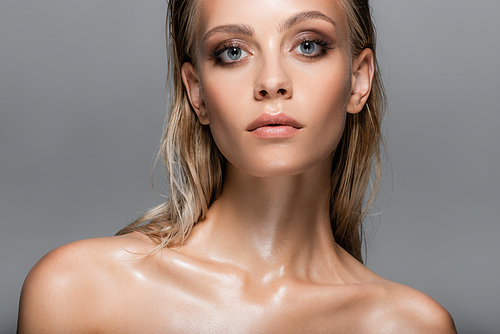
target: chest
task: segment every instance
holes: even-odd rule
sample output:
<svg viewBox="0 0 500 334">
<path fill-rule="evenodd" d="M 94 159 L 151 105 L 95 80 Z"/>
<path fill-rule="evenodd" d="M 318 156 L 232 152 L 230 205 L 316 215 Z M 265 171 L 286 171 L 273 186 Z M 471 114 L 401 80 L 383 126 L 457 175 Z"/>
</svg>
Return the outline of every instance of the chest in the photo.
<svg viewBox="0 0 500 334">
<path fill-rule="evenodd" d="M 264 291 L 247 295 L 230 287 L 223 289 L 210 289 L 202 285 L 185 288 L 168 286 L 158 287 L 141 287 L 115 298 L 112 306 L 105 313 L 107 319 L 103 319 L 101 328 L 102 332 L 144 333 L 266 333 L 336 333 L 361 332 L 362 325 L 358 316 L 344 303 L 335 301 L 332 296 L 324 293 L 314 294 L 284 289 L 272 292 Z"/>
</svg>

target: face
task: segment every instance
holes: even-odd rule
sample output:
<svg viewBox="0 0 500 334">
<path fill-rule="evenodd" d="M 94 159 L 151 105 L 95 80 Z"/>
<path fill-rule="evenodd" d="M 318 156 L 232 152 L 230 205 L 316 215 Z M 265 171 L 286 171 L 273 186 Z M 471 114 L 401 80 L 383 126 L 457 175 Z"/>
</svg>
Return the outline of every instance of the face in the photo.
<svg viewBox="0 0 500 334">
<path fill-rule="evenodd" d="M 368 96 L 373 72 L 373 58 L 370 50 L 366 50 L 354 59 L 350 56 L 347 20 L 338 0 L 199 0 L 202 7 L 197 39 L 197 69 L 189 63 L 183 64 L 182 73 L 191 103 L 201 123 L 209 125 L 214 139 L 219 149 L 228 161 L 228 171 L 233 168 L 257 177 L 299 174 L 326 162 L 330 163 L 333 152 L 342 136 L 347 112 L 359 112 Z"/>
</svg>

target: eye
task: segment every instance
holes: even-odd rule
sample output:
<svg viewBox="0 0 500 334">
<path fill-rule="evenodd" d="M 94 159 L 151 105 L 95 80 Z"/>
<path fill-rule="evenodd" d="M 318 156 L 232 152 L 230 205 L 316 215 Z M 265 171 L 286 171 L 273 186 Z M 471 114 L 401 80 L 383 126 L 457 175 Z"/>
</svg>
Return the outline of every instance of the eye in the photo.
<svg viewBox="0 0 500 334">
<path fill-rule="evenodd" d="M 303 57 L 309 59 L 314 59 L 326 55 L 327 51 L 334 47 L 328 47 L 331 45 L 332 41 L 324 39 L 316 38 L 311 39 L 304 37 L 302 41 L 293 51 Z"/>
<path fill-rule="evenodd" d="M 229 47 L 225 49 L 219 54 L 219 57 L 220 61 L 227 63 L 228 62 L 232 62 L 237 61 L 242 58 L 246 57 L 249 54 L 241 49 L 242 48 L 236 47 Z"/>
<path fill-rule="evenodd" d="M 306 42 L 301 43 L 298 48 L 302 53 L 307 54 L 309 55 L 314 53 L 316 50 L 318 46 L 313 42 L 309 41 L 304 41 Z"/>
</svg>

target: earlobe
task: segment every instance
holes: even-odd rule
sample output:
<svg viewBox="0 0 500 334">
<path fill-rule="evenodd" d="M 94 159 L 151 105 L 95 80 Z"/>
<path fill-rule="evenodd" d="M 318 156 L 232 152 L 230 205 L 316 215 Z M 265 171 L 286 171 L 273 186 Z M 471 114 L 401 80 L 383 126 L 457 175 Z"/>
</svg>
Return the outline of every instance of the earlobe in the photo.
<svg viewBox="0 0 500 334">
<path fill-rule="evenodd" d="M 206 125 L 209 123 L 208 116 L 205 106 L 200 87 L 199 78 L 197 70 L 190 62 L 187 62 L 182 65 L 181 72 L 182 79 L 186 89 L 190 103 L 194 110 L 201 124 Z"/>
<path fill-rule="evenodd" d="M 364 49 L 353 61 L 353 68 L 351 90 L 351 94 L 348 102 L 347 111 L 352 114 L 359 113 L 363 108 L 370 94 L 371 90 L 374 72 L 374 60 L 373 51 L 370 49 Z"/>
</svg>

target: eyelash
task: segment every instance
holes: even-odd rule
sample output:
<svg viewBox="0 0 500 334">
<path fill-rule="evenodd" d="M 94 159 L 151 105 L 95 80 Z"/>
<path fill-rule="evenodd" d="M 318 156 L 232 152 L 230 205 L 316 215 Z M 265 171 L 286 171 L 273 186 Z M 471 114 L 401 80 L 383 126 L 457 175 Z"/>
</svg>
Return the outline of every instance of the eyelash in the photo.
<svg viewBox="0 0 500 334">
<path fill-rule="evenodd" d="M 220 46 L 216 49 L 211 52 L 211 59 L 214 60 L 217 65 L 224 66 L 230 66 L 234 65 L 240 61 L 238 60 L 229 62 L 222 60 L 220 55 L 225 51 L 229 49 L 234 48 L 242 49 L 242 45 L 238 43 L 234 42 L 229 42 Z"/>
<path fill-rule="evenodd" d="M 303 44 L 309 42 L 309 43 L 313 43 L 320 47 L 321 49 L 319 52 L 314 55 L 307 55 L 302 53 L 300 54 L 301 56 L 311 60 L 320 58 L 324 56 L 328 51 L 329 50 L 333 49 L 333 47 L 328 47 L 332 42 L 333 41 L 321 38 L 311 38 L 303 37 L 301 43 L 297 45 L 294 49 Z"/>
<path fill-rule="evenodd" d="M 294 51 L 297 47 L 306 42 L 313 43 L 320 47 L 321 49 L 317 54 L 313 55 L 308 55 L 301 53 L 300 55 L 305 58 L 311 60 L 315 60 L 320 58 L 324 56 L 330 50 L 334 47 L 327 47 L 333 42 L 330 40 L 319 38 L 311 38 L 303 37 L 301 43 L 293 48 Z M 221 54 L 229 49 L 234 48 L 242 49 L 242 45 L 238 43 L 234 42 L 228 42 L 218 47 L 210 53 L 211 59 L 215 61 L 216 65 L 223 66 L 231 66 L 235 65 L 240 62 L 240 60 L 232 61 L 225 61 L 221 59 Z"/>
</svg>

